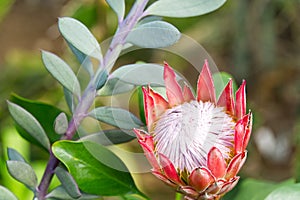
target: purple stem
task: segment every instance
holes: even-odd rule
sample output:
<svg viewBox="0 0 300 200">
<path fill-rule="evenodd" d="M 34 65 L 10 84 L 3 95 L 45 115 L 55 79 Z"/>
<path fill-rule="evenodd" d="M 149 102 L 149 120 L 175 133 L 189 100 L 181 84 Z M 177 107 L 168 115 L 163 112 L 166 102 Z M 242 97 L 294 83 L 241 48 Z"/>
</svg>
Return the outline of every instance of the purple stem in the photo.
<svg viewBox="0 0 300 200">
<path fill-rule="evenodd" d="M 53 177 L 55 168 L 58 166 L 59 162 L 59 161 L 53 154 L 51 150 L 50 151 L 50 155 L 48 163 L 46 168 L 39 186 L 38 185 L 37 192 L 37 199 L 40 200 L 44 200 L 46 195 L 51 181 Z"/>
<path fill-rule="evenodd" d="M 103 66 L 99 68 L 94 77 L 89 83 L 82 96 L 75 110 L 71 120 L 69 123 L 68 128 L 61 140 L 71 140 L 73 137 L 78 127 L 81 122 L 86 116 L 95 98 L 96 94 L 96 84 L 97 76 L 101 71 L 103 69 L 107 68 L 108 63 L 113 59 L 113 64 L 117 59 L 113 57 L 117 50 L 116 47 L 119 45 L 124 45 L 126 38 L 130 32 L 139 20 L 143 17 L 143 13 L 146 6 L 149 0 L 137 0 L 130 12 L 124 21 L 121 22 L 117 31 L 103 60 Z M 37 188 L 37 200 L 45 200 L 50 183 L 54 175 L 54 171 L 60 162 L 54 155 L 51 149 L 49 150 L 50 156 L 47 165 L 40 183 Z"/>
</svg>

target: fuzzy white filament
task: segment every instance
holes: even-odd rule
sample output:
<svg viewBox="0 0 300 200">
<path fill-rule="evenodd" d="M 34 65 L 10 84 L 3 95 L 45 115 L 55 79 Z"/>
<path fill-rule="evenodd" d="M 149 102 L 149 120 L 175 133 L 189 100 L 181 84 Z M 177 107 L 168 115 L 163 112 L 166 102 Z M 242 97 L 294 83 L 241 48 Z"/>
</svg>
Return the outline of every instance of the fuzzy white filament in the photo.
<svg viewBox="0 0 300 200">
<path fill-rule="evenodd" d="M 192 101 L 167 110 L 156 123 L 153 134 L 156 145 L 156 150 L 168 157 L 175 167 L 181 170 L 186 169 L 191 172 L 194 169 L 200 166 L 206 166 L 207 155 L 210 149 L 215 146 L 222 152 L 224 158 L 228 158 L 231 149 L 233 145 L 234 129 L 235 124 L 230 116 L 225 113 L 224 108 L 220 107 L 216 107 L 212 102 L 204 102 Z"/>
</svg>

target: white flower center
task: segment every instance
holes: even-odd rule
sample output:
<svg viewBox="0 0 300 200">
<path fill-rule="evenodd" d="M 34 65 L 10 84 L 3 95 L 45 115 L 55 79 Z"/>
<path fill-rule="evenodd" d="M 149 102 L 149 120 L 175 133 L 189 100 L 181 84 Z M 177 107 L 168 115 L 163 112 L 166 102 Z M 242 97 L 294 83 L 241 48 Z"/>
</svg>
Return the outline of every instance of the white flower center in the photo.
<svg viewBox="0 0 300 200">
<path fill-rule="evenodd" d="M 191 172 L 194 169 L 201 166 L 206 166 L 207 156 L 209 151 L 212 147 L 216 147 L 222 152 L 224 159 L 229 158 L 230 151 L 233 146 L 234 134 L 234 128 L 235 124 L 233 120 L 225 111 L 223 107 L 217 107 L 211 102 L 192 101 L 167 110 L 156 123 L 153 134 L 157 152 L 161 153 L 168 157 L 175 167 L 181 170 L 186 169 Z"/>
</svg>

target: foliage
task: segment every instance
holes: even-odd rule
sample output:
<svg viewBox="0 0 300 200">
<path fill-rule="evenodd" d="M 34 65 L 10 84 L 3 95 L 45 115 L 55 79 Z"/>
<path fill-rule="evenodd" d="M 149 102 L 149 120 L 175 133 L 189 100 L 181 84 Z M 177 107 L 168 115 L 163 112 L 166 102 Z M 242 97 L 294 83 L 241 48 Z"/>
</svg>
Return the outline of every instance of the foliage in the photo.
<svg viewBox="0 0 300 200">
<path fill-rule="evenodd" d="M 2 19 L 8 11 L 14 2 L 13 0 L 2 0 L 0 3 L 0 22 Z"/>
<path fill-rule="evenodd" d="M 294 195 L 298 190 L 297 191 L 298 184 L 295 184 L 295 181 L 291 179 L 289 180 L 284 181 L 281 183 L 276 183 L 248 178 L 241 181 L 237 188 L 235 188 L 232 192 L 227 194 L 224 198 L 225 200 L 234 199 L 247 199 L 251 200 L 272 199 L 278 200 L 284 198 L 282 199 L 293 197 Z M 283 189 L 290 190 L 290 192 L 288 195 L 284 196 L 285 194 L 280 195 L 276 196 L 273 194 L 277 194 L 278 190 L 279 191 Z"/>
<path fill-rule="evenodd" d="M 224 4 L 226 0 L 202 1 L 161 0 L 150 3 L 146 0 L 137 0 L 132 7 L 130 12 L 126 13 L 125 0 L 120 1 L 106 0 L 108 4 L 115 13 L 118 19 L 118 26 L 107 52 L 103 51 L 98 41 L 84 24 L 73 18 L 65 17 L 58 19 L 58 27 L 61 34 L 74 55 L 89 75 L 89 81 L 88 85 L 82 85 L 72 68 L 63 60 L 51 52 L 42 51 L 42 60 L 46 69 L 59 83 L 64 91 L 66 101 L 71 110 L 70 114 L 54 106 L 12 95 L 8 105 L 9 111 L 15 122 L 19 134 L 30 143 L 38 146 L 47 152 L 49 159 L 42 178 L 39 183 L 34 167 L 17 151 L 13 149 L 8 149 L 8 158 L 6 165 L 9 173 L 12 177 L 26 186 L 38 200 L 49 199 L 96 199 L 102 196 L 118 196 L 123 199 L 148 199 L 137 187 L 132 176 L 122 160 L 104 146 L 125 143 L 135 138 L 132 133 L 133 128 L 143 127 L 145 122 L 142 104 L 141 86 L 150 84 L 154 87 L 163 86 L 163 66 L 152 63 L 139 63 L 124 65 L 112 72 L 111 71 L 116 61 L 128 46 L 136 46 L 140 48 L 163 48 L 175 44 L 181 37 L 180 31 L 172 24 L 152 15 L 157 16 L 182 18 L 202 15 L 214 11 Z M 246 178 L 238 187 L 238 191 L 234 190 L 223 199 L 249 199 L 249 195 L 258 191 L 251 199 L 295 199 L 299 194 L 299 184 L 289 181 L 280 184 L 266 183 Z M 114 96 L 131 91 L 138 88 L 140 119 L 128 110 L 107 106 L 99 106 L 93 109 L 91 108 L 97 96 Z M 88 116 L 114 128 L 89 134 L 81 124 Z M 218 94 L 222 90 L 231 76 L 222 72 L 214 74 L 214 80 Z M 17 199 L 13 193 L 4 187 L 0 186 L 0 199 L 13 200 Z M 54 188 L 48 189 L 54 175 L 61 182 Z M 182 77 L 178 72 L 177 79 L 182 81 Z M 84 132 L 79 139 L 77 132 Z M 236 83 L 233 86 L 236 91 Z"/>
</svg>

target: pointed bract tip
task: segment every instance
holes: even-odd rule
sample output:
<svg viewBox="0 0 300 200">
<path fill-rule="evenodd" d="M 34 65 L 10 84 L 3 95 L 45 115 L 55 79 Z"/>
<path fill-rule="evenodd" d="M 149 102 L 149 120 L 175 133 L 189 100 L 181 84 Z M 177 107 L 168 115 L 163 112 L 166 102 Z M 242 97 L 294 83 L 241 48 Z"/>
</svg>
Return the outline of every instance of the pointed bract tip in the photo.
<svg viewBox="0 0 300 200">
<path fill-rule="evenodd" d="M 139 140 L 143 140 L 145 138 L 143 133 L 141 133 L 141 130 L 136 128 L 133 128 L 133 130 L 136 135 L 138 139 Z"/>
<path fill-rule="evenodd" d="M 249 142 L 252 130 L 253 116 L 251 111 L 250 110 L 248 116 L 249 116 L 246 128 L 245 133 L 243 140 L 243 149 L 245 150 Z"/>
<path fill-rule="evenodd" d="M 230 115 L 234 116 L 234 105 L 233 92 L 233 88 L 232 79 L 229 79 L 229 81 L 223 90 L 218 100 L 217 105 L 221 107 L 225 107 L 226 111 L 230 113 Z"/>
<path fill-rule="evenodd" d="M 205 59 L 204 62 L 202 69 L 202 71 L 207 71 L 211 74 L 209 67 L 209 64 L 207 59 Z"/>
<path fill-rule="evenodd" d="M 142 86 L 142 91 L 144 95 L 147 94 L 148 94 L 148 88 L 147 88 L 144 86 Z"/>
<path fill-rule="evenodd" d="M 164 75 L 164 79 L 166 88 L 166 92 L 170 106 L 173 106 L 178 105 L 184 102 L 184 100 L 181 88 L 176 79 L 176 75 L 173 69 L 166 63 L 165 62 Z"/>
<path fill-rule="evenodd" d="M 174 75 L 175 77 L 175 73 L 171 66 L 166 62 L 164 62 L 164 78 L 166 75 L 166 73 L 171 73 L 173 77 Z"/>
<path fill-rule="evenodd" d="M 197 100 L 200 101 L 204 101 L 202 102 L 209 101 L 215 103 L 216 103 L 216 99 L 214 83 L 212 77 L 212 75 L 210 71 L 208 62 L 207 60 L 205 61 L 199 76 L 197 84 Z"/>
<path fill-rule="evenodd" d="M 242 118 L 246 113 L 246 82 L 244 79 L 241 85 L 238 89 L 236 93 L 236 98 L 235 111 L 235 115 L 238 120 Z"/>
</svg>

